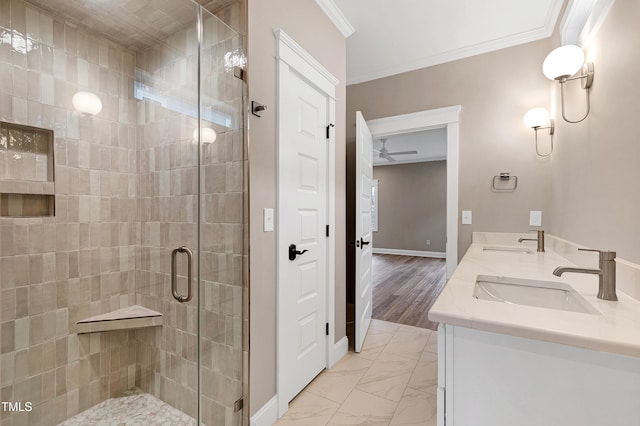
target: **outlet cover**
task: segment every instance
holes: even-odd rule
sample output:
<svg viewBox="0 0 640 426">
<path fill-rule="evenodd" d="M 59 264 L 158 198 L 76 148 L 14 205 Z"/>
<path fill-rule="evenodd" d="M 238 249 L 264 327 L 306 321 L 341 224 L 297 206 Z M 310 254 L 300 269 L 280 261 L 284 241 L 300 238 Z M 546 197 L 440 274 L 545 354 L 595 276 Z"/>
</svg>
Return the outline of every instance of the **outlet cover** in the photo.
<svg viewBox="0 0 640 426">
<path fill-rule="evenodd" d="M 542 212 L 540 211 L 530 211 L 530 220 L 529 225 L 532 226 L 542 226 Z"/>
<path fill-rule="evenodd" d="M 468 225 L 472 224 L 472 211 L 467 211 L 463 210 L 461 219 L 463 225 Z"/>
</svg>

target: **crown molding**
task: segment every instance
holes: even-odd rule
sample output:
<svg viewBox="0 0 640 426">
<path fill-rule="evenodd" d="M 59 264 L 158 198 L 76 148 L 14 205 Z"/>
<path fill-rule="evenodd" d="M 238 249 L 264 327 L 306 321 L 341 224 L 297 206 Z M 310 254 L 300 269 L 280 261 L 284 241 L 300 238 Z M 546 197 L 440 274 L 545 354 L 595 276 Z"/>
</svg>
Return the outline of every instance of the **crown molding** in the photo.
<svg viewBox="0 0 640 426">
<path fill-rule="evenodd" d="M 357 84 L 433 66 L 499 50 L 551 37 L 563 6 L 563 0 L 554 0 L 548 11 L 543 26 L 486 41 L 477 44 L 449 50 L 436 54 L 416 59 L 403 64 L 349 76 L 349 58 L 347 58 L 347 85 Z M 577 1 L 593 1 L 591 0 L 573 0 Z M 614 1 L 612 0 L 594 0 L 598 1 Z"/>
<path fill-rule="evenodd" d="M 503 49 L 543 39 L 550 37 L 553 31 L 553 27 L 551 26 L 516 34 L 506 37 L 496 39 L 474 45 L 446 51 L 442 53 L 422 58 L 397 66 L 362 74 L 347 77 L 347 85 L 357 84 L 381 78 L 387 77 L 462 59 Z"/>
<path fill-rule="evenodd" d="M 332 0 L 314 0 L 343 35 L 346 38 L 353 34 L 356 30 L 354 28 L 348 20 Z"/>
<path fill-rule="evenodd" d="M 614 0 L 571 0 L 566 10 L 560 26 L 561 44 L 575 44 L 584 47 L 588 45 L 592 38 L 597 32 L 614 2 Z"/>
</svg>

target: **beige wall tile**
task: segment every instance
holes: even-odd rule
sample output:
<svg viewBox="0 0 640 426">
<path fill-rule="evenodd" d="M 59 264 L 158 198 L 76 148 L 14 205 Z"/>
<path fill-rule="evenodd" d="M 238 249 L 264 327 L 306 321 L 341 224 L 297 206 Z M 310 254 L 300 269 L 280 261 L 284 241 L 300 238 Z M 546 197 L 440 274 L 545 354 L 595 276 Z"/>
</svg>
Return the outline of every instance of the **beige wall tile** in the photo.
<svg viewBox="0 0 640 426">
<path fill-rule="evenodd" d="M 34 376 L 41 373 L 43 370 L 43 344 L 37 344 L 39 345 L 34 345 L 29 348 L 29 375 Z"/>
<path fill-rule="evenodd" d="M 2 290 L 0 293 L 0 322 L 12 321 L 16 319 L 16 301 L 15 296 L 16 292 L 14 288 L 10 290 Z"/>
<path fill-rule="evenodd" d="M 1 339 L 0 352 L 4 355 L 15 351 L 15 321 L 6 321 L 1 324 L 2 331 L 0 337 Z"/>
<path fill-rule="evenodd" d="M 15 352 L 14 363 L 14 379 L 16 383 L 24 380 L 28 378 L 29 374 L 29 363 L 28 348 L 23 350 Z"/>
<path fill-rule="evenodd" d="M 43 341 L 44 333 L 43 320 L 45 318 L 41 315 L 37 315 L 29 317 L 29 343 L 31 348 L 34 345 L 39 345 Z"/>
<path fill-rule="evenodd" d="M 16 282 L 14 267 L 14 258 L 10 257 L 0 257 L 0 288 L 3 290 L 15 288 Z"/>
<path fill-rule="evenodd" d="M 22 318 L 28 315 L 28 311 L 29 303 L 28 296 L 29 292 L 27 287 L 20 287 L 16 289 L 16 319 Z"/>
</svg>

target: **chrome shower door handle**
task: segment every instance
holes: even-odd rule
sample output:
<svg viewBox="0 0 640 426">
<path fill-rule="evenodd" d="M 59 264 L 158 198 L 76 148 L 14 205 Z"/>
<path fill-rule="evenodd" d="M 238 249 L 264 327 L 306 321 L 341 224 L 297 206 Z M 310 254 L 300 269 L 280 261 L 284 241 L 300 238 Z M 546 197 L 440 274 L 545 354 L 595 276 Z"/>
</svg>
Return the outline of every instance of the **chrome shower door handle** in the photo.
<svg viewBox="0 0 640 426">
<path fill-rule="evenodd" d="M 172 295 L 178 302 L 183 303 L 190 301 L 192 298 L 192 281 L 193 283 L 192 269 L 193 253 L 187 246 L 182 246 L 172 250 L 171 261 L 171 281 Z M 188 279 L 187 293 L 186 297 L 179 294 L 177 287 L 177 253 L 187 253 L 187 281 Z"/>
</svg>

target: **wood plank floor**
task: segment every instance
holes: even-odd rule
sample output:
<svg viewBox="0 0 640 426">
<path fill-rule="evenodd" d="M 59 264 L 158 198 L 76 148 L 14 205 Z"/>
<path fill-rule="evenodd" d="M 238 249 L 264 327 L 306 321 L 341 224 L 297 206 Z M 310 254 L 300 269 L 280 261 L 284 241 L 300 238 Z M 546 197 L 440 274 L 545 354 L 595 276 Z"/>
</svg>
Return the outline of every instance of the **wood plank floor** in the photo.
<svg viewBox="0 0 640 426">
<path fill-rule="evenodd" d="M 373 306 L 372 317 L 376 319 L 435 330 L 437 329 L 437 324 L 427 319 L 428 312 L 446 283 L 446 260 L 442 259 L 391 255 L 374 254 L 372 264 L 373 292 Z"/>
</svg>

